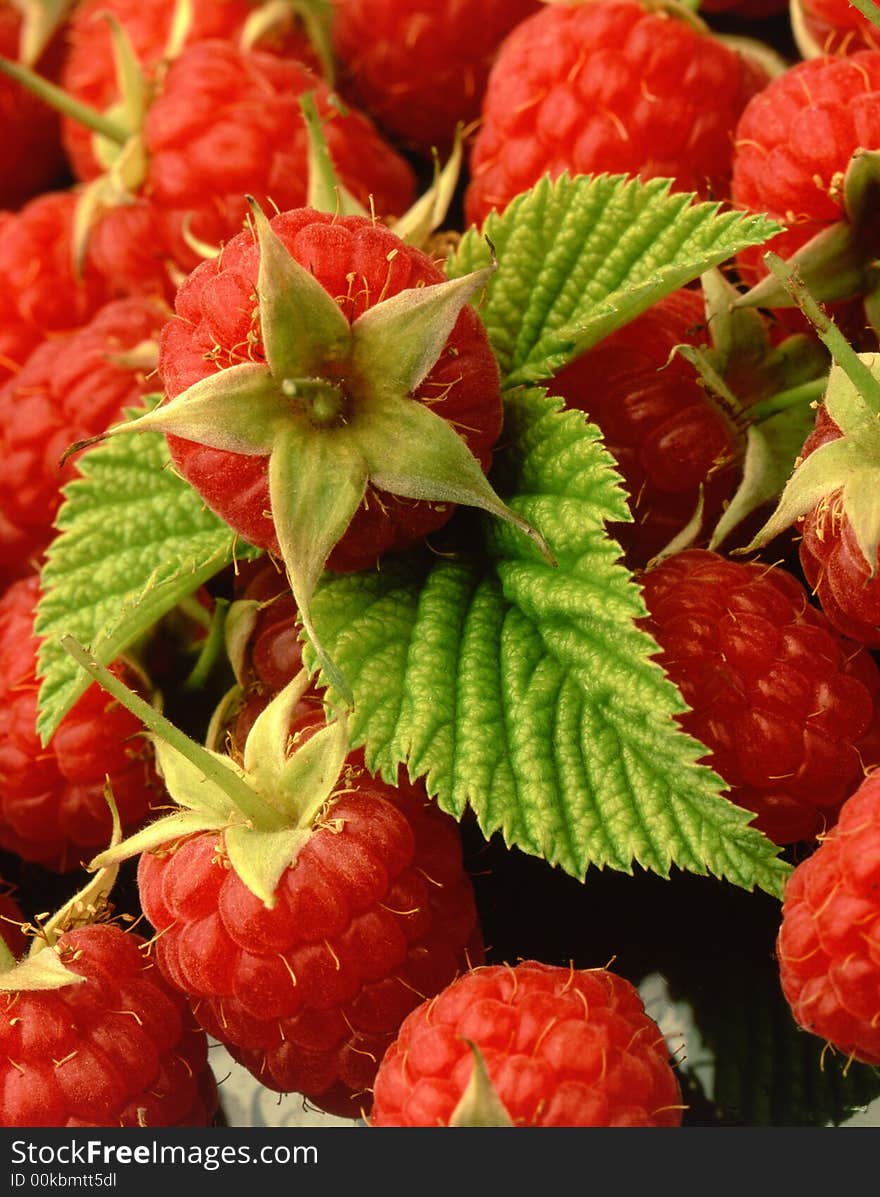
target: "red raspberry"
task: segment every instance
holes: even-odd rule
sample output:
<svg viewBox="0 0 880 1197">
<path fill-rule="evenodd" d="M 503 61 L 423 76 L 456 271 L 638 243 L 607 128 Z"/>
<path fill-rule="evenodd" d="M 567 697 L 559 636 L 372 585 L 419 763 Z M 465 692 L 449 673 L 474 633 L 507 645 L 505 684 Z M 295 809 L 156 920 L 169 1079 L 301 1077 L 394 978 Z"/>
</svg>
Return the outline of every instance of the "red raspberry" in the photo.
<svg viewBox="0 0 880 1197">
<path fill-rule="evenodd" d="M 825 55 L 849 55 L 864 49 L 880 50 L 880 30 L 848 0 L 793 0 L 792 13 L 801 23 L 803 33 L 818 53 Z"/>
<path fill-rule="evenodd" d="M 242 346 L 256 362 L 263 356 L 256 289 L 261 252 L 250 232 L 243 232 L 228 243 L 220 259 L 203 264 L 182 284 L 175 304 L 178 317 L 167 325 L 161 337 L 159 372 L 166 395 L 171 399 L 216 370 L 242 362 Z M 401 241 L 390 230 L 365 217 L 336 217 L 306 208 L 280 213 L 270 225 L 295 260 L 308 267 L 330 296 L 335 296 L 350 322 L 379 301 L 407 289 L 444 281 L 444 275 L 427 255 Z M 485 472 L 502 423 L 497 364 L 482 324 L 470 305 L 462 309 L 442 354 L 413 395 L 455 427 Z M 168 435 L 173 462 L 213 509 L 248 541 L 280 556 L 269 500 L 267 456 L 245 456 Z M 329 569 L 345 571 L 371 567 L 383 552 L 408 547 L 449 520 L 453 505 L 405 499 L 369 486 L 364 500 L 326 562 Z"/>
<path fill-rule="evenodd" d="M 442 152 L 451 145 L 457 122 L 467 124 L 477 119 L 491 63 L 504 36 L 520 21 L 540 8 L 539 0 L 336 0 L 333 27 L 333 46 L 341 67 L 342 89 L 375 118 L 392 137 L 425 153 L 435 147 Z"/>
<path fill-rule="evenodd" d="M 190 44 L 169 62 L 142 122 L 146 165 L 141 181 L 130 188 L 155 208 L 163 248 L 184 271 L 193 268 L 201 259 L 187 243 L 185 233 L 216 246 L 240 230 L 247 210 L 245 194 L 255 195 L 261 205 L 282 210 L 306 203 L 308 186 L 308 133 L 299 98 L 312 91 L 339 181 L 363 203 L 381 216 L 401 214 L 413 200 L 415 189 L 413 168 L 379 136 L 370 119 L 352 107 L 341 110 L 328 86 L 302 63 L 264 52 L 239 50 L 233 43 L 215 39 Z M 91 133 L 82 125 L 66 117 L 65 134 L 73 169 L 81 180 L 94 179 L 107 169 L 95 154 Z"/>
<path fill-rule="evenodd" d="M 842 493 L 839 489 L 827 495 L 797 523 L 802 536 L 799 546 L 799 559 L 806 578 L 830 622 L 843 635 L 871 648 L 880 648 L 880 576 L 874 574 L 859 545 L 851 521 L 843 511 Z M 803 446 L 800 458 L 804 459 L 821 446 L 839 438 L 842 434 L 823 404 L 818 407 L 815 428 Z"/>
<path fill-rule="evenodd" d="M 562 370 L 551 383 L 553 392 L 565 398 L 568 405 L 580 409 L 601 428 L 606 446 L 615 458 L 627 488 L 635 524 L 615 524 L 610 529 L 626 550 L 631 566 L 643 566 L 681 531 L 695 513 L 702 484 L 706 528 L 714 524 L 732 493 L 736 479 L 733 465 L 742 457 L 736 429 L 708 397 L 692 366 L 680 356 L 671 356 L 677 344 L 701 345 L 705 318 L 703 297 L 700 292 L 681 290 L 671 294 Z"/>
<path fill-rule="evenodd" d="M 33 576 L 13 582 L 0 598 L 0 848 L 62 873 L 78 867 L 110 842 L 113 824 L 103 790 L 108 777 L 123 825 L 130 830 L 142 822 L 161 793 L 150 750 L 140 733 L 142 724 L 94 684 L 65 717 L 47 747 L 41 745 L 36 729 L 39 684 L 36 663 L 38 640 L 33 633 L 34 614 L 40 595 L 39 577 Z M 133 670 L 118 663 L 114 670 L 131 685 L 139 686 Z"/>
<path fill-rule="evenodd" d="M 395 789 L 352 764 L 346 783 L 317 822 L 293 864 L 282 875 L 271 910 L 245 886 L 227 860 L 221 835 L 207 831 L 140 859 L 138 875 L 143 911 L 159 934 L 153 944 L 157 964 L 169 982 L 191 998 L 199 1022 L 267 1087 L 273 1090 L 299 1092 L 324 1111 L 356 1118 L 379 1061 L 406 1014 L 424 997 L 435 993 L 482 955 L 472 885 L 463 868 L 460 834 L 456 823 L 428 799 L 422 787 L 404 783 Z"/>
<path fill-rule="evenodd" d="M 483 103 L 481 124 L 470 155 L 471 180 L 464 199 L 467 221 L 480 225 L 492 208 L 502 210 L 513 197 L 531 187 L 545 174 L 634 173 L 643 178 L 671 177 L 676 189 L 722 200 L 729 195 L 733 129 L 746 102 L 768 80 L 765 71 L 689 21 L 631 0 L 596 0 L 577 4 L 552 3 L 519 24 L 505 40 L 492 67 Z"/>
<path fill-rule="evenodd" d="M 779 844 L 811 839 L 833 824 L 842 803 L 860 781 L 865 770 L 880 760 L 880 672 L 869 653 L 839 635 L 822 612 L 811 606 L 802 583 L 784 569 L 755 562 L 734 562 L 708 551 L 693 549 L 667 557 L 640 577 L 649 616 L 642 624 L 660 644 L 659 662 L 679 688 L 690 709 L 679 717 L 680 726 L 710 749 L 704 760 L 729 784 L 729 798 L 757 815 L 754 824 Z"/>
<path fill-rule="evenodd" d="M 474 1060 L 468 1041 L 478 1048 L 495 1090 L 515 1126 L 678 1126 L 682 1115 L 681 1091 L 661 1031 L 645 1012 L 640 995 L 629 981 L 605 969 L 575 970 L 527 960 L 514 967 L 497 965 L 474 969 L 408 1015 L 395 1042 L 386 1053 L 375 1079 L 371 1126 L 448 1126 L 472 1073 Z"/>
<path fill-rule="evenodd" d="M 97 435 L 122 418 L 125 407 L 136 407 L 155 384 L 148 378 L 155 366 L 148 351 L 152 342 L 158 355 L 158 332 L 172 313 L 160 300 L 132 298 L 110 301 L 82 329 L 50 338 L 35 349 L 21 370 L 0 389 L 0 455 L 5 463 L 0 483 L 0 577 L 13 578 L 38 567 L 40 556 L 54 535 L 53 523 L 61 501 L 61 487 L 77 473 L 73 458 L 60 466 L 62 456 L 73 443 Z"/>
<path fill-rule="evenodd" d="M 4 75 L 0 80 L 0 128 L 4 129 L 0 147 L 0 208 L 16 209 L 27 201 L 62 181 L 66 174 L 67 164 L 61 141 L 60 117 L 38 98 Z M 19 61 L 23 6 L 10 0 L 0 2 L 0 56 L 13 61 Z M 55 35 L 33 68 L 46 79 L 57 80 L 66 48 L 63 36 Z"/>
<path fill-rule="evenodd" d="M 157 68 L 167 52 L 178 0 L 151 0 L 147 5 L 141 0 L 80 0 L 70 15 L 66 31 L 67 49 L 60 85 L 79 100 L 104 113 L 118 99 L 118 87 L 109 16 L 115 19 L 127 35 L 137 59 L 148 77 L 154 78 Z M 212 39 L 224 39 L 236 44 L 256 7 L 250 0 L 195 0 L 191 5 L 191 20 L 185 44 Z M 318 69 L 319 62 L 306 35 L 297 22 L 292 4 L 289 18 L 257 43 L 261 50 L 271 49 Z M 66 133 L 78 147 L 90 136 L 68 124 Z"/>
<path fill-rule="evenodd" d="M 100 274 L 90 259 L 86 261 L 81 279 L 76 276 L 71 234 L 78 197 L 74 191 L 45 193 L 30 201 L 16 214 L 0 214 L 0 381 L 4 381 L 24 364 L 30 354 L 48 335 L 81 327 L 104 303 L 115 297 L 111 285 Z"/>
<path fill-rule="evenodd" d="M 786 885 L 776 949 L 782 988 L 797 1023 L 850 1057 L 874 1065 L 880 1065 L 880 969 L 877 946 L 880 941 L 880 774 L 870 774 L 843 806 L 836 826 L 824 837 L 815 852 L 796 866 Z"/>
<path fill-rule="evenodd" d="M 880 150 L 880 50 L 865 50 L 845 58 L 825 56 L 797 63 L 771 81 L 746 106 L 736 127 L 731 196 L 735 205 L 753 212 L 766 213 L 787 226 L 787 230 L 764 244 L 747 249 L 737 256 L 737 267 L 750 283 L 767 274 L 762 256 L 770 249 L 785 260 L 828 226 L 846 219 L 842 181 L 855 150 Z M 852 313 L 845 306 L 837 319 L 858 321 L 863 330 L 865 320 L 858 303 Z M 875 237 L 870 220 L 863 230 L 865 237 Z M 877 251 L 866 241 L 863 247 L 866 257 Z"/>
<path fill-rule="evenodd" d="M 207 1060 L 207 1039 L 184 1001 L 163 980 L 151 963 L 145 940 L 110 923 L 84 926 L 61 935 L 53 949 L 69 971 L 86 980 L 51 990 L 7 990 L 0 997 L 6 1016 L 0 1022 L 0 1123 L 7 1127 L 209 1126 L 217 1108 L 216 1084 Z"/>
</svg>

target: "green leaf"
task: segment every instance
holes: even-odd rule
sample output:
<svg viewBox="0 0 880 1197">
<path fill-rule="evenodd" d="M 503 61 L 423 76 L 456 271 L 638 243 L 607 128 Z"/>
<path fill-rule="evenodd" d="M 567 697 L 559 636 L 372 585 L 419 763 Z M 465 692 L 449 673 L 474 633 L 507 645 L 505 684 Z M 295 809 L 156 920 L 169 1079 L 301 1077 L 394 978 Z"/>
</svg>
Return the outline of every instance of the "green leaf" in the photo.
<svg viewBox="0 0 880 1197">
<path fill-rule="evenodd" d="M 506 455 L 499 464 L 510 506 L 541 528 L 559 564 L 555 570 L 534 552 L 515 529 L 493 520 L 482 525 L 489 556 L 456 552 L 391 559 L 379 571 L 325 578 L 313 598 L 312 615 L 320 635 L 354 689 L 355 703 L 350 720 L 351 743 L 365 746 L 368 766 L 392 781 L 404 762 L 412 778 L 423 777 L 441 807 L 459 818 L 470 805 L 486 838 L 499 830 L 506 841 L 581 878 L 591 865 L 632 872 L 634 862 L 667 877 L 671 866 L 722 877 L 748 889 L 759 886 L 777 895 L 789 866 L 778 859 L 779 848 L 747 823 L 751 816 L 723 796 L 724 784 L 710 769 L 696 763 L 706 749 L 680 731 L 673 717 L 684 708 L 680 694 L 651 659 L 657 645 L 633 623 L 646 612 L 640 595 L 603 523 L 628 518 L 618 477 L 594 427 L 539 389 L 519 389 L 507 394 Z"/>
<path fill-rule="evenodd" d="M 466 232 L 455 255 L 447 264 L 447 274 L 454 278 L 489 264 L 494 250 L 499 266 L 480 311 L 508 385 L 545 381 L 567 362 L 636 316 L 668 292 L 686 284 L 746 246 L 763 243 L 782 228 L 767 218 L 733 211 L 722 212 L 718 204 L 693 202 L 693 196 L 669 192 L 669 180 L 640 181 L 619 176 L 562 176 L 553 182 L 545 179 L 512 202 L 501 215 L 491 213 L 481 232 Z"/>
<path fill-rule="evenodd" d="M 42 640 L 39 658 L 41 681 L 37 730 L 45 744 L 89 683 L 89 677 L 62 648 L 59 638 L 68 633 L 87 646 L 102 664 L 110 664 L 177 604 L 233 560 L 256 555 L 258 551 L 237 541 L 229 528 L 205 507 L 196 492 L 170 468 L 164 436 L 153 431 L 113 438 L 84 453 L 78 460 L 79 477 L 67 485 L 57 521 L 60 530 L 50 547 L 42 576 L 42 594 L 34 627 Z"/>
</svg>

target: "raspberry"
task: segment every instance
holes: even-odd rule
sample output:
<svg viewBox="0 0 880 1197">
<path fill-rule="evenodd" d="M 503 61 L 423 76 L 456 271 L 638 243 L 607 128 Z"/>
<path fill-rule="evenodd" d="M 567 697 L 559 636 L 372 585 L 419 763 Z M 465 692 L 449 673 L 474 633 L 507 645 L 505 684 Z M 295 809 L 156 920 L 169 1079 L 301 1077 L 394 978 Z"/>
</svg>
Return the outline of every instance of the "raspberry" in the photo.
<svg viewBox="0 0 880 1197">
<path fill-rule="evenodd" d="M 457 123 L 468 124 L 477 118 L 491 63 L 503 38 L 517 23 L 540 8 L 538 0 L 336 0 L 332 42 L 341 67 L 341 85 L 357 104 L 369 112 L 392 137 L 424 153 L 435 147 L 442 152 L 450 147 Z"/>
<path fill-rule="evenodd" d="M 474 1064 L 468 1040 L 480 1050 L 493 1087 L 515 1126 L 680 1126 L 682 1111 L 680 1088 L 660 1029 L 647 1015 L 638 992 L 629 981 L 605 969 L 575 970 L 528 960 L 515 966 L 495 965 L 474 969 L 408 1015 L 376 1074 L 371 1121 L 372 1126 L 448 1126 L 470 1079 Z"/>
<path fill-rule="evenodd" d="M 742 455 L 736 429 L 718 408 L 712 405 L 692 366 L 679 356 L 670 357 L 680 343 L 701 344 L 698 332 L 705 320 L 703 297 L 698 291 L 675 291 L 562 370 L 551 383 L 553 392 L 565 398 L 568 405 L 583 410 L 602 430 L 606 447 L 614 455 L 628 491 L 635 524 L 615 524 L 609 529 L 627 551 L 627 560 L 633 567 L 645 564 L 680 532 L 694 515 L 703 486 L 704 526 L 711 527 L 720 515 L 725 501 L 731 497 L 735 481 L 734 465 Z"/>
<path fill-rule="evenodd" d="M 839 636 L 825 615 L 810 605 L 803 585 L 783 568 L 752 562 L 733 562 L 707 550 L 689 549 L 666 558 L 640 576 L 649 616 L 642 624 L 661 645 L 657 659 L 681 691 L 690 709 L 679 717 L 680 726 L 710 749 L 704 760 L 729 784 L 729 798 L 757 815 L 753 823 L 779 844 L 811 839 L 833 823 L 841 805 L 869 767 L 880 760 L 880 671 L 867 651 Z"/>
<path fill-rule="evenodd" d="M 546 174 L 632 173 L 644 178 L 671 177 L 676 189 L 718 199 L 729 196 L 733 130 L 747 100 L 767 81 L 764 71 L 689 21 L 631 0 L 598 0 L 580 4 L 550 4 L 520 23 L 504 41 L 491 71 L 482 107 L 482 121 L 470 155 L 471 180 L 464 199 L 467 222 L 480 225 L 492 208 L 503 209 L 515 195 L 528 189 Z"/>
<path fill-rule="evenodd" d="M 256 290 L 261 251 L 248 231 L 229 241 L 220 260 L 206 263 L 191 274 L 177 294 L 177 318 L 168 324 L 161 337 L 159 371 L 166 395 L 171 399 L 218 370 L 240 364 L 244 345 L 251 360 L 260 361 L 263 355 Z M 395 296 L 404 290 L 442 282 L 445 277 L 431 259 L 367 217 L 334 217 L 305 207 L 279 214 L 270 225 L 297 262 L 306 266 L 337 301 L 350 322 L 383 299 Z M 463 307 L 443 353 L 413 396 L 455 427 L 485 471 L 502 424 L 498 369 L 482 325 L 472 307 Z M 267 455 L 244 456 L 169 435 L 169 447 L 176 466 L 213 509 L 247 540 L 280 556 L 269 496 Z M 449 520 L 453 505 L 405 499 L 368 485 L 364 499 L 327 561 L 328 568 L 344 572 L 372 566 L 383 552 L 408 547 Z M 357 411 L 357 378 L 353 378 L 351 405 Z M 329 363 L 328 370 L 342 371 L 341 363 Z"/>
<path fill-rule="evenodd" d="M 110 842 L 113 823 L 103 791 L 108 777 L 123 825 L 131 830 L 145 820 L 152 803 L 161 793 L 149 747 L 140 735 L 141 723 L 93 684 L 61 722 L 48 747 L 42 747 L 36 731 L 37 704 L 39 684 L 36 669 L 37 639 L 33 633 L 34 614 L 40 595 L 39 577 L 32 576 L 13 582 L 0 597 L 0 847 L 58 872 L 69 872 Z M 118 664 L 115 670 L 131 684 L 137 681 L 131 668 Z"/>
<path fill-rule="evenodd" d="M 880 150 L 880 50 L 866 50 L 844 57 L 823 56 L 796 63 L 774 79 L 747 104 L 736 127 L 731 192 L 734 204 L 748 211 L 766 213 L 788 227 L 785 231 L 760 246 L 748 248 L 736 256 L 737 268 L 750 283 L 768 273 L 762 258 L 770 249 L 785 260 L 822 231 L 839 222 L 846 223 L 844 177 L 856 150 Z M 866 209 L 857 236 L 859 254 L 868 262 L 877 251 L 876 217 Z M 848 305 L 845 299 L 834 313 L 838 323 L 853 324 L 853 338 L 864 334 L 865 319 L 859 302 Z"/>
<path fill-rule="evenodd" d="M 819 55 L 843 55 L 852 54 L 864 49 L 880 50 L 880 30 L 848 0 L 793 0 L 792 9 L 793 24 L 805 58 Z"/>
<path fill-rule="evenodd" d="M 827 495 L 797 523 L 802 536 L 799 546 L 799 559 L 806 578 L 828 619 L 841 634 L 872 648 L 880 648 L 880 581 L 858 544 L 852 522 L 843 511 L 841 490 L 836 490 Z M 803 446 L 801 458 L 806 458 L 822 445 L 837 439 L 842 434 L 823 404 L 818 407 L 815 428 Z"/>
<path fill-rule="evenodd" d="M 141 856 L 138 872 L 142 909 L 159 934 L 153 949 L 162 975 L 191 999 L 199 1022 L 269 1089 L 301 1093 L 322 1110 L 355 1118 L 383 1053 L 404 1017 L 422 998 L 437 992 L 481 953 L 472 884 L 464 871 L 457 825 L 428 799 L 421 786 L 389 786 L 352 765 L 345 788 L 335 797 L 277 887 L 274 906 L 269 910 L 230 868 L 221 837 L 208 831 L 174 844 L 165 852 Z"/>
<path fill-rule="evenodd" d="M 44 193 L 31 200 L 14 214 L 0 214 L 0 381 L 4 381 L 24 364 L 31 352 L 50 334 L 73 330 L 82 325 L 105 303 L 116 296 L 111 284 L 99 273 L 91 260 L 87 259 L 81 277 L 76 275 L 71 236 L 78 197 L 74 191 Z"/>
<path fill-rule="evenodd" d="M 776 949 L 782 988 L 797 1023 L 850 1057 L 874 1065 L 880 1065 L 880 969 L 878 951 L 880 940 L 880 774 L 870 774 L 844 803 L 835 827 L 823 838 L 814 852 L 796 866 L 786 885 Z"/>
<path fill-rule="evenodd" d="M 263 52 L 242 50 L 229 42 L 217 39 L 192 43 L 170 60 L 143 118 L 142 130 L 145 161 L 141 179 L 129 181 L 129 189 L 155 208 L 164 248 L 185 272 L 202 260 L 187 243 L 187 235 L 217 246 L 240 230 L 247 210 L 246 193 L 281 210 L 306 203 L 308 186 L 308 131 L 300 106 L 301 96 L 312 91 L 339 181 L 361 202 L 383 216 L 398 215 L 410 205 L 414 195 L 414 174 L 408 163 L 381 138 L 370 120 L 353 106 L 341 111 L 326 83 L 300 62 Z M 107 167 L 94 153 L 92 138 L 84 126 L 66 118 L 68 149 L 75 175 L 86 182 L 103 174 Z"/>
<path fill-rule="evenodd" d="M 80 329 L 50 338 L 35 349 L 21 370 L 0 389 L 0 453 L 5 464 L 0 483 L 0 577 L 13 578 L 35 567 L 54 534 L 53 522 L 61 502 L 61 487 L 77 474 L 73 458 L 61 466 L 62 455 L 75 443 L 102 433 L 153 388 L 149 377 L 158 354 L 158 333 L 172 312 L 159 300 L 131 298 L 112 301 L 103 307 Z"/>
<path fill-rule="evenodd" d="M 217 1108 L 216 1086 L 207 1059 L 207 1038 L 194 1022 L 187 1004 L 166 984 L 151 963 L 144 939 L 113 924 L 100 923 L 68 931 L 42 952 L 55 952 L 68 970 L 86 981 L 52 989 L 6 989 L 0 996 L 6 1017 L 0 1020 L 0 1122 L 3 1126 L 96 1127 L 127 1126 L 209 1126 Z"/>
<path fill-rule="evenodd" d="M 108 15 L 114 17 L 127 36 L 137 59 L 148 78 L 154 79 L 161 60 L 166 56 L 178 1 L 174 0 L 151 0 L 148 5 L 139 0 L 80 0 L 71 14 L 66 29 L 67 50 L 60 83 L 72 96 L 103 113 L 118 99 L 118 88 Z M 254 9 L 251 0 L 197 0 L 191 6 L 191 19 L 185 44 L 212 39 L 225 39 L 235 44 Z M 290 20 L 257 43 L 261 50 L 271 49 L 318 69 L 319 63 L 304 32 L 295 22 L 292 7 Z M 90 135 L 84 128 L 68 121 L 64 129 L 69 151 L 76 159 L 82 154 Z"/>
</svg>

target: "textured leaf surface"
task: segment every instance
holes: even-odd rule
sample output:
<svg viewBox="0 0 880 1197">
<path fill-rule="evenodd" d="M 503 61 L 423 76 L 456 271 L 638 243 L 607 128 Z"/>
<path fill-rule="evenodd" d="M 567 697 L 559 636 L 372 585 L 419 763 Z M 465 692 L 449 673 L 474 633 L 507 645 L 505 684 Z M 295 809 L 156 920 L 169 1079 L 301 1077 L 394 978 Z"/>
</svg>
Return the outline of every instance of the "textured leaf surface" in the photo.
<svg viewBox="0 0 880 1197">
<path fill-rule="evenodd" d="M 468 231 L 446 269 L 453 278 L 489 264 L 494 249 L 499 264 L 480 309 L 508 385 L 545 381 L 573 357 L 639 314 L 666 293 L 689 282 L 748 245 L 763 243 L 781 227 L 765 217 L 720 210 L 717 204 L 693 202 L 692 196 L 669 192 L 668 180 L 639 181 L 618 176 L 562 176 L 553 183 L 546 179 L 515 200 L 501 214 L 491 213 L 481 233 Z"/>
<path fill-rule="evenodd" d="M 706 750 L 679 730 L 673 716 L 683 709 L 680 694 L 651 659 L 657 645 L 633 623 L 645 613 L 639 590 L 619 560 L 620 549 L 605 533 L 604 520 L 627 519 L 623 491 L 596 429 L 540 390 L 519 388 L 507 394 L 506 453 L 500 471 L 510 504 L 542 532 L 560 563 L 554 571 L 516 528 L 500 523 L 487 524 L 488 556 L 473 558 L 466 553 L 396 559 L 375 572 L 324 579 L 313 602 L 314 623 L 355 690 L 352 742 L 365 745 L 368 765 L 392 780 L 403 762 L 412 777 L 423 776 L 441 806 L 458 817 L 471 806 L 486 837 L 499 830 L 505 840 L 579 877 L 592 865 L 631 872 L 635 862 L 666 877 L 672 865 L 778 893 L 787 868 L 774 845 L 747 823 L 750 816 L 723 797 L 723 781 L 696 761 Z"/>
<path fill-rule="evenodd" d="M 170 469 L 164 436 L 153 431 L 114 437 L 85 453 L 78 461 L 80 476 L 65 487 L 65 498 L 57 519 L 59 532 L 51 546 L 42 575 L 43 595 L 37 612 L 36 631 L 43 639 L 38 663 L 42 676 L 38 730 L 45 743 L 90 681 L 87 676 L 58 643 L 61 636 L 68 633 L 89 647 L 101 664 L 109 664 L 183 599 L 235 558 L 243 559 L 256 550 L 236 542 L 230 529 L 205 507 L 195 491 Z"/>
</svg>

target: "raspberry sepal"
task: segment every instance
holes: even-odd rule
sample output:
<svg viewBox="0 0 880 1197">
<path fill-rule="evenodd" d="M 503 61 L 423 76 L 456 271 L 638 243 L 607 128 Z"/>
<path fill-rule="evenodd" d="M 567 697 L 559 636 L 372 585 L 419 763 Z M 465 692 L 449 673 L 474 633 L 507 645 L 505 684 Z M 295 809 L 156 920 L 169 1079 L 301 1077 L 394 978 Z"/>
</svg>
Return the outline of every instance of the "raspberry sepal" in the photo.
<svg viewBox="0 0 880 1197">
<path fill-rule="evenodd" d="M 274 906 L 278 881 L 310 838 L 316 819 L 337 785 L 350 747 L 345 716 L 327 723 L 289 752 L 289 730 L 293 711 L 310 683 L 305 669 L 296 675 L 257 717 L 245 743 L 242 767 L 231 757 L 200 746 L 122 684 L 71 637 L 63 637 L 62 644 L 94 679 L 144 722 L 150 730 L 158 765 L 168 792 L 180 809 L 97 855 L 88 866 L 93 870 L 118 865 L 121 861 L 203 831 L 220 830 L 230 864 L 246 887 L 270 909 Z"/>
</svg>

